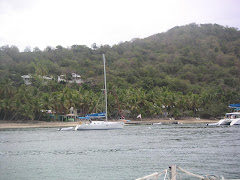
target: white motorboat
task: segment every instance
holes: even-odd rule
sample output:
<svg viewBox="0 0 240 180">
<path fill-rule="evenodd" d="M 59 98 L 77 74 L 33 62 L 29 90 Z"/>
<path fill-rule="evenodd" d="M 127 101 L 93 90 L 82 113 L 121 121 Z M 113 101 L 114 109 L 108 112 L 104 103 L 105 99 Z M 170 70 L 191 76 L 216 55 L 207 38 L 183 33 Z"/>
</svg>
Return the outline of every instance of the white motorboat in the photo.
<svg viewBox="0 0 240 180">
<path fill-rule="evenodd" d="M 227 125 L 231 125 L 229 126 L 236 125 L 240 125 L 240 112 L 234 112 L 230 113 L 226 113 L 225 118 L 220 120 L 218 121 L 220 122 L 214 123 L 207 124 L 207 125 L 212 126 Z"/>
<path fill-rule="evenodd" d="M 75 127 L 75 130 L 103 130 L 118 129 L 122 129 L 124 124 L 124 122 L 123 121 L 115 122 L 109 122 L 107 118 L 107 94 L 106 79 L 106 75 L 105 60 L 105 56 L 103 53 L 104 74 L 104 83 L 105 87 L 104 91 L 105 97 L 105 113 L 95 114 L 90 115 L 86 116 L 86 119 L 90 119 L 89 121 L 80 122 L 80 124 Z M 100 116 L 105 117 L 105 120 L 103 121 L 99 121 L 91 120 L 91 117 L 92 118 L 96 118 L 97 115 L 97 117 Z"/>
</svg>

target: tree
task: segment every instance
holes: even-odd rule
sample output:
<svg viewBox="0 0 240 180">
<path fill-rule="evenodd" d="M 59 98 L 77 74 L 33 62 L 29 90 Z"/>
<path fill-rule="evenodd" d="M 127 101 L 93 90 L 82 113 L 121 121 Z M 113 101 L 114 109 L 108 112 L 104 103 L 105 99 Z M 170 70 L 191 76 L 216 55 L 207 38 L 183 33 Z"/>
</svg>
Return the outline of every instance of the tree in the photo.
<svg viewBox="0 0 240 180">
<path fill-rule="evenodd" d="M 93 43 L 91 46 L 92 49 L 95 50 L 98 48 L 96 44 L 97 43 Z"/>
<path fill-rule="evenodd" d="M 32 47 L 29 46 L 25 47 L 24 52 L 31 52 L 31 48 Z"/>
</svg>

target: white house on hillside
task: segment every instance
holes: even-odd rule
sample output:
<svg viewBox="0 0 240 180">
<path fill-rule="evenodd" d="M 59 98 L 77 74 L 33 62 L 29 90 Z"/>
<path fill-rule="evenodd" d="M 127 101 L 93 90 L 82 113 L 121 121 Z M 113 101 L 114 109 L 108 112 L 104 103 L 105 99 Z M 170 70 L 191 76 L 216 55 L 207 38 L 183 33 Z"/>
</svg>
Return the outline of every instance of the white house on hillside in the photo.
<svg viewBox="0 0 240 180">
<path fill-rule="evenodd" d="M 58 82 L 67 82 L 66 77 L 65 75 L 62 75 L 58 76 Z"/>
<path fill-rule="evenodd" d="M 46 76 L 44 76 L 42 77 L 43 81 L 44 82 L 42 83 L 46 85 L 48 81 L 52 80 L 54 79 Z"/>
<path fill-rule="evenodd" d="M 77 73 L 72 73 L 72 81 L 69 82 L 72 83 L 77 83 L 78 84 L 83 83 L 83 82 L 80 75 L 76 74 Z"/>
<path fill-rule="evenodd" d="M 32 79 L 33 79 L 35 78 L 30 75 L 24 75 L 22 76 L 21 76 L 26 86 L 27 85 L 31 85 L 32 83 Z M 46 76 L 39 76 L 40 80 L 41 78 L 43 82 L 43 84 L 47 84 L 48 81 L 54 79 Z"/>
<path fill-rule="evenodd" d="M 75 83 L 80 84 L 84 82 L 81 78 L 81 76 L 75 73 L 71 73 L 71 76 L 68 78 L 71 80 L 67 80 L 67 79 L 66 75 L 62 75 L 58 76 L 58 77 L 57 81 L 60 82 L 64 82 Z M 32 80 L 34 77 L 30 75 L 23 75 L 21 76 L 25 84 L 26 85 L 30 85 L 32 84 Z M 42 79 L 42 83 L 46 85 L 48 81 L 52 80 L 54 79 L 46 76 L 39 76 L 40 79 Z"/>
<path fill-rule="evenodd" d="M 24 75 L 22 76 L 21 76 L 26 86 L 27 85 L 31 85 L 33 83 L 31 82 L 32 76 L 30 75 Z"/>
<path fill-rule="evenodd" d="M 66 77 L 66 75 L 62 75 L 58 76 L 58 82 L 64 82 L 75 83 L 79 84 L 83 83 L 83 79 L 82 81 L 81 76 L 75 73 L 72 73 L 71 80 L 67 80 Z"/>
</svg>

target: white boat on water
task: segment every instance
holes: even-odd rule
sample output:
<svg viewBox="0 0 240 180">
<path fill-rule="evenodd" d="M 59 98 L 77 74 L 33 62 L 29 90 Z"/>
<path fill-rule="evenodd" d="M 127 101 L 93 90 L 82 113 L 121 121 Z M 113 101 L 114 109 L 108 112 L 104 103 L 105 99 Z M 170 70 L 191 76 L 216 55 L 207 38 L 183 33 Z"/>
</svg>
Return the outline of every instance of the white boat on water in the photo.
<svg viewBox="0 0 240 180">
<path fill-rule="evenodd" d="M 227 113 L 225 114 L 225 118 L 220 120 L 216 123 L 212 123 L 206 125 L 211 126 L 227 125 L 233 126 L 234 125 L 240 125 L 240 112 L 230 112 L 232 113 Z M 230 108 L 234 108 L 235 111 L 239 111 L 240 109 L 240 104 L 230 104 L 229 106 Z"/>
<path fill-rule="evenodd" d="M 122 129 L 124 124 L 123 122 L 117 122 L 101 121 L 91 121 L 89 122 L 85 122 L 80 124 L 76 126 L 77 128 L 77 130 L 105 130 L 118 129 Z"/>
<path fill-rule="evenodd" d="M 85 117 L 88 119 L 90 119 L 89 121 L 80 122 L 80 124 L 75 127 L 75 130 L 105 130 L 118 129 L 122 129 L 124 124 L 124 122 L 122 121 L 116 122 L 112 122 L 108 121 L 107 116 L 107 95 L 106 78 L 105 60 L 105 56 L 103 53 L 104 74 L 104 83 L 105 87 L 104 91 L 105 97 L 105 111 L 104 116 L 105 114 L 105 120 L 103 121 L 99 121 L 91 120 L 91 116 L 92 118 L 96 118 L 96 114 L 92 115 L 89 115 Z M 104 117 L 102 112 L 101 114 L 100 112 L 99 116 Z"/>
<path fill-rule="evenodd" d="M 57 130 L 62 131 L 70 131 L 74 130 L 74 127 L 62 127 L 64 128 L 60 128 Z"/>
<path fill-rule="evenodd" d="M 240 112 L 234 112 L 230 113 L 226 113 L 226 115 L 224 119 L 218 120 L 220 121 L 216 123 L 212 123 L 206 125 L 212 126 L 227 125 L 233 126 L 234 125 L 240 125 Z"/>
<path fill-rule="evenodd" d="M 152 125 L 162 125 L 162 123 L 160 122 L 158 123 L 152 123 Z"/>
</svg>

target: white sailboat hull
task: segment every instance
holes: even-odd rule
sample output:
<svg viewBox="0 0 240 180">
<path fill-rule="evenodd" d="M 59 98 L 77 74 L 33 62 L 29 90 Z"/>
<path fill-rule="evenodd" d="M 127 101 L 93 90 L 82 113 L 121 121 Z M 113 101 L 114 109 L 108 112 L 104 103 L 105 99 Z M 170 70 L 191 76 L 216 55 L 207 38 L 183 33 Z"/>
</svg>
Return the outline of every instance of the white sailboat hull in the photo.
<svg viewBox="0 0 240 180">
<path fill-rule="evenodd" d="M 93 121 L 90 123 L 83 123 L 79 125 L 77 125 L 75 129 L 78 130 L 105 130 L 118 129 L 122 129 L 124 125 L 124 123 L 122 122 L 115 122 L 97 121 Z"/>
</svg>

